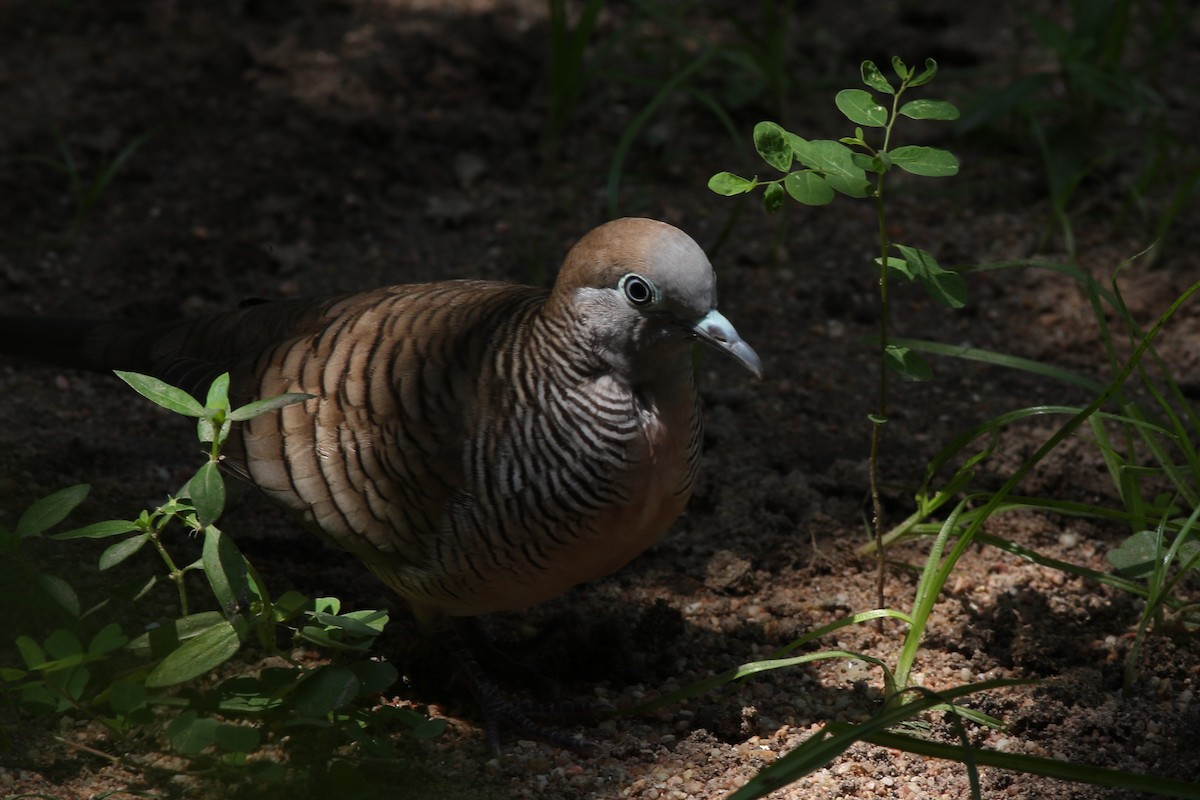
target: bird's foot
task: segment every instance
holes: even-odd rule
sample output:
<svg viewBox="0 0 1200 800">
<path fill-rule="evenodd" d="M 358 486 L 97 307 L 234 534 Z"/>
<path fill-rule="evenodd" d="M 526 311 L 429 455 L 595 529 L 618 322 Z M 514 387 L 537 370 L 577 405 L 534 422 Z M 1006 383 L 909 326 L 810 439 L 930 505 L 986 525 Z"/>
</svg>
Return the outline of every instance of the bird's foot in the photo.
<svg viewBox="0 0 1200 800">
<path fill-rule="evenodd" d="M 502 726 L 509 726 L 525 736 L 585 754 L 595 747 L 595 743 L 539 722 L 541 718 L 594 717 L 603 714 L 606 709 L 589 703 L 573 702 L 538 703 L 534 702 L 517 702 L 487 677 L 468 644 L 458 630 L 451 629 L 447 642 L 449 652 L 479 705 L 484 717 L 484 729 L 487 746 L 494 757 L 501 754 L 499 733 Z"/>
</svg>

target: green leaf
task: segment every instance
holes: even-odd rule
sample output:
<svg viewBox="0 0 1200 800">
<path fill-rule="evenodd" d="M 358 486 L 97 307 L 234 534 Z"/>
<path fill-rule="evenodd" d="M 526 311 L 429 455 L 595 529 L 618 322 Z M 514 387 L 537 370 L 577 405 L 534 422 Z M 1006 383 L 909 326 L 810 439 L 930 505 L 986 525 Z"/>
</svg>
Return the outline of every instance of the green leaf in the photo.
<svg viewBox="0 0 1200 800">
<path fill-rule="evenodd" d="M 333 615 L 322 612 L 314 612 L 311 616 L 312 620 L 330 628 L 339 629 L 359 637 L 374 637 L 380 634 L 388 621 L 388 612 L 381 610 L 360 610 L 344 615 Z"/>
<path fill-rule="evenodd" d="M 247 765 L 246 770 L 251 779 L 260 784 L 271 786 L 279 786 L 289 777 L 288 769 L 283 764 L 262 760 L 256 760 Z"/>
<path fill-rule="evenodd" d="M 69 697 L 77 702 L 83 698 L 90 678 L 90 671 L 84 666 L 76 666 L 62 673 L 65 679 L 59 683 L 59 688 Z M 67 706 L 60 706 L 64 711 Z"/>
<path fill-rule="evenodd" d="M 138 576 L 126 581 L 117 584 L 111 587 L 110 594 L 115 598 L 131 602 L 139 600 L 160 581 L 160 575 L 150 575 L 148 576 Z M 164 580 L 169 578 L 162 576 Z"/>
<path fill-rule="evenodd" d="M 219 747 L 228 752 L 247 753 L 255 751 L 261 743 L 261 733 L 257 728 L 241 725 L 226 724 L 218 725 L 215 734 L 215 742 Z"/>
<path fill-rule="evenodd" d="M 314 611 L 327 613 L 336 615 L 340 612 L 341 604 L 340 598 L 333 596 L 321 596 L 313 599 L 312 603 Z"/>
<path fill-rule="evenodd" d="M 0 553 L 14 551 L 18 545 L 20 539 L 15 530 L 11 530 L 0 524 Z"/>
<path fill-rule="evenodd" d="M 190 480 L 186 490 L 193 503 L 201 526 L 209 526 L 219 518 L 224 509 L 226 494 L 223 478 L 216 463 L 209 460 L 201 466 Z"/>
<path fill-rule="evenodd" d="M 930 99 L 919 99 L 906 102 L 897 112 L 912 119 L 922 119 L 951 121 L 959 118 L 959 111 L 956 106 L 946 101 Z"/>
<path fill-rule="evenodd" d="M 304 393 L 286 393 L 274 397 L 251 402 L 232 411 L 227 418 L 231 421 L 236 422 L 248 420 L 293 404 L 304 402 L 315 397 L 315 395 Z M 726 175 L 731 173 L 720 173 Z"/>
<path fill-rule="evenodd" d="M 965 280 L 958 272 L 947 270 L 939 270 L 921 278 L 922 285 L 930 296 L 947 307 L 956 309 L 964 307 L 967 301 L 967 288 Z"/>
<path fill-rule="evenodd" d="M 213 590 L 215 596 L 227 615 L 232 614 L 249 596 L 248 570 L 245 558 L 240 552 L 231 538 L 212 525 L 205 529 L 205 539 L 202 551 L 202 562 L 205 574 Z"/>
<path fill-rule="evenodd" d="M 165 657 L 147 677 L 145 683 L 149 688 L 161 688 L 182 683 L 209 672 L 236 654 L 241 644 L 239 634 L 228 621 L 222 619 L 216 624 L 189 640 Z"/>
<path fill-rule="evenodd" d="M 138 530 L 139 526 L 135 522 L 127 520 L 106 520 L 54 535 L 50 538 L 57 540 L 64 540 L 82 538 L 104 538 Z"/>
<path fill-rule="evenodd" d="M 957 174 L 959 165 L 955 156 L 948 151 L 938 148 L 910 145 L 897 148 L 890 152 L 893 163 L 912 174 L 930 177 L 945 177 Z"/>
<path fill-rule="evenodd" d="M 893 345 L 887 345 L 884 356 L 886 365 L 904 380 L 909 381 L 924 381 L 932 378 L 932 371 L 929 365 L 916 352 L 904 347 Z"/>
<path fill-rule="evenodd" d="M 211 443 L 215 441 L 223 445 L 232 427 L 232 423 L 224 410 L 213 413 L 208 413 L 197 421 L 197 439 L 203 443 Z"/>
<path fill-rule="evenodd" d="M 71 585 L 63 579 L 57 576 L 45 573 L 41 573 L 36 576 L 36 580 L 40 588 L 60 607 L 73 617 L 79 617 L 82 610 L 78 596 Z"/>
<path fill-rule="evenodd" d="M 68 701 L 42 684 L 37 684 L 24 687 L 21 691 L 20 701 L 22 708 L 30 713 L 44 715 L 60 713 L 65 710 L 71 705 Z"/>
<path fill-rule="evenodd" d="M 120 714 L 126 715 L 145 707 L 148 698 L 148 694 L 143 684 L 139 681 L 122 679 L 113 683 L 109 691 L 108 701 L 113 710 Z"/>
<path fill-rule="evenodd" d="M 188 709 L 182 712 L 168 724 L 165 733 L 173 748 L 182 755 L 193 757 L 198 755 L 216 742 L 216 733 L 220 723 L 215 719 L 199 716 L 196 711 Z"/>
<path fill-rule="evenodd" d="M 784 187 L 792 198 L 805 205 L 818 206 L 829 204 L 835 198 L 835 192 L 822 176 L 811 170 L 804 170 L 790 173 L 784 178 Z"/>
<path fill-rule="evenodd" d="M 965 280 L 958 273 L 941 268 L 934 257 L 926 251 L 904 245 L 894 245 L 902 254 L 907 269 L 900 269 L 912 279 L 918 280 L 930 295 L 939 302 L 951 308 L 961 308 L 965 306 L 967 298 L 967 290 Z M 889 257 L 889 266 L 895 266 Z"/>
<path fill-rule="evenodd" d="M 866 60 L 861 63 L 860 70 L 861 77 L 864 84 L 878 91 L 888 94 L 895 94 L 895 90 L 873 61 Z"/>
<path fill-rule="evenodd" d="M 1181 544 L 1177 551 L 1177 560 L 1181 565 L 1185 565 L 1200 556 L 1200 543 L 1193 538 Z"/>
<path fill-rule="evenodd" d="M 307 676 L 308 670 L 296 667 L 267 667 L 260 672 L 258 678 L 264 693 L 276 696 L 282 696 L 290 693 Z"/>
<path fill-rule="evenodd" d="M 349 646 L 340 641 L 323 628 L 312 625 L 304 625 L 297 630 L 297 634 L 300 638 L 312 643 L 319 647 L 337 650 L 355 650 L 364 651 L 368 649 L 361 646 Z"/>
<path fill-rule="evenodd" d="M 272 607 L 273 617 L 276 622 L 285 622 L 297 616 L 310 602 L 308 597 L 294 590 L 289 590 L 274 600 Z"/>
<path fill-rule="evenodd" d="M 724 196 L 733 196 L 751 191 L 757 184 L 756 180 L 746 179 L 729 172 L 721 172 L 714 175 L 709 179 L 708 188 L 716 194 Z"/>
<path fill-rule="evenodd" d="M 116 175 L 121 169 L 145 142 L 155 133 L 151 131 L 138 137 L 125 146 L 121 151 L 98 172 L 85 191 L 80 192 L 81 186 L 76 189 L 77 213 L 85 217 L 96 204 Z"/>
<path fill-rule="evenodd" d="M 216 377 L 210 385 L 206 398 L 205 405 L 207 409 L 214 410 L 229 411 L 228 391 L 230 380 L 229 372 L 225 372 Z"/>
<path fill-rule="evenodd" d="M 260 714 L 280 707 L 284 702 L 282 698 L 286 685 L 277 683 L 270 685 L 252 676 L 239 676 L 223 682 L 218 688 L 220 699 L 217 707 L 224 713 L 241 714 Z M 300 670 L 281 670 L 277 669 L 272 672 L 280 672 L 298 674 Z M 295 679 L 288 679 L 287 684 L 295 683 Z M 264 675 L 269 671 L 263 670 Z"/>
<path fill-rule="evenodd" d="M 99 570 L 104 571 L 113 567 L 129 558 L 141 549 L 149 540 L 149 535 L 144 533 L 118 542 L 106 548 L 99 558 Z"/>
<path fill-rule="evenodd" d="M 1200 795 L 1195 778 L 1182 780 L 1168 778 L 1160 774 L 1141 774 L 1072 761 L 944 743 L 880 730 L 865 734 L 860 730 L 851 730 L 848 743 L 867 742 L 886 748 L 910 752 L 928 759 L 944 759 L 946 763 L 972 764 L 1029 776 L 1043 776 L 1070 783 L 1099 786 L 1104 789 L 1095 793 L 1079 790 L 1078 796 L 1133 796 L 1186 798 L 1196 800 Z M 823 763 L 829 763 L 836 757 L 836 753 L 824 754 Z M 746 800 L 731 794 L 728 800 Z"/>
<path fill-rule="evenodd" d="M 92 657 L 102 657 L 124 646 L 129 640 L 117 623 L 110 623 L 98 631 L 92 638 L 87 649 L 88 655 Z"/>
<path fill-rule="evenodd" d="M 867 172 L 879 174 L 885 173 L 890 169 L 891 161 L 886 152 L 879 153 L 875 155 L 855 152 L 852 156 L 852 163 L 857 167 Z"/>
<path fill-rule="evenodd" d="M 65 629 L 57 629 L 48 636 L 44 644 L 46 652 L 55 660 L 60 660 L 83 654 L 84 650 L 82 643 L 74 633 Z"/>
<path fill-rule="evenodd" d="M 848 137 L 841 137 L 838 141 L 844 144 L 849 145 L 866 146 L 864 130 L 860 126 L 856 126 L 854 136 Z"/>
<path fill-rule="evenodd" d="M 441 735 L 447 727 L 447 720 L 440 718 L 435 719 L 427 719 L 422 722 L 415 725 L 410 730 L 409 735 L 416 739 L 430 739 Z"/>
<path fill-rule="evenodd" d="M 350 670 L 342 667 L 328 666 L 316 668 L 300 685 L 296 691 L 294 709 L 299 716 L 311 719 L 322 719 L 332 712 L 349 704 L 358 695 L 360 684 L 359 678 Z"/>
<path fill-rule="evenodd" d="M 768 164 L 781 172 L 786 172 L 790 169 L 793 156 L 787 135 L 783 128 L 774 122 L 764 121 L 756 125 L 753 132 L 753 140 L 757 151 Z"/>
<path fill-rule="evenodd" d="M 29 669 L 36 669 L 45 664 L 47 660 L 44 652 L 39 644 L 33 639 L 26 635 L 21 635 L 16 638 L 15 643 L 17 648 L 20 653 L 23 660 Z"/>
<path fill-rule="evenodd" d="M 937 62 L 931 58 L 926 58 L 924 65 L 924 69 L 920 74 L 913 78 L 908 83 L 908 87 L 914 87 L 922 85 L 933 79 L 937 72 Z"/>
<path fill-rule="evenodd" d="M 379 693 L 396 682 L 399 678 L 399 672 L 392 664 L 382 661 L 367 660 L 355 663 L 350 667 L 360 681 L 359 696 L 371 696 Z"/>
<path fill-rule="evenodd" d="M 148 632 L 135 638 L 127 645 L 128 649 L 142 656 L 149 655 L 156 658 L 163 657 L 176 649 L 181 641 L 193 638 L 224 621 L 224 617 L 219 611 L 206 611 L 185 616 L 151 628 Z"/>
<path fill-rule="evenodd" d="M 185 416 L 196 417 L 204 417 L 204 407 L 184 391 L 151 376 L 117 370 L 115 374 L 140 394 L 155 403 L 174 412 Z"/>
<path fill-rule="evenodd" d="M 833 189 L 848 196 L 860 198 L 867 196 L 870 186 L 865 171 L 854 162 L 854 152 L 841 143 L 829 140 L 806 140 L 794 135 L 791 139 L 792 149 L 796 156 L 806 167 L 818 171 Z"/>
<path fill-rule="evenodd" d="M 210 416 L 206 415 L 197 419 L 197 439 L 202 443 L 212 443 L 217 437 L 217 431 L 214 422 Z"/>
<path fill-rule="evenodd" d="M 78 484 L 53 493 L 36 501 L 22 514 L 15 529 L 19 539 L 39 535 L 60 522 L 85 498 L 90 488 L 88 484 Z"/>
<path fill-rule="evenodd" d="M 784 201 L 785 193 L 783 188 L 778 182 L 768 184 L 765 188 L 763 196 L 763 202 L 765 210 L 769 213 L 776 213 L 781 209 Z"/>
<path fill-rule="evenodd" d="M 1107 552 L 1108 559 L 1117 570 L 1130 577 L 1139 577 L 1153 573 L 1159 561 L 1165 553 L 1168 546 L 1157 532 L 1149 530 L 1142 530 L 1128 537 L 1117 547 Z"/>
<path fill-rule="evenodd" d="M 869 92 L 859 89 L 845 89 L 838 92 L 835 98 L 835 103 L 841 112 L 852 122 L 870 127 L 882 127 L 886 126 L 888 115 L 887 109 L 878 103 Z"/>
<path fill-rule="evenodd" d="M 906 275 L 911 279 L 918 279 L 934 271 L 942 271 L 933 256 L 926 251 L 901 244 L 892 245 L 902 254 L 904 266 L 895 265 L 893 257 L 888 259 L 889 265 Z"/>
</svg>

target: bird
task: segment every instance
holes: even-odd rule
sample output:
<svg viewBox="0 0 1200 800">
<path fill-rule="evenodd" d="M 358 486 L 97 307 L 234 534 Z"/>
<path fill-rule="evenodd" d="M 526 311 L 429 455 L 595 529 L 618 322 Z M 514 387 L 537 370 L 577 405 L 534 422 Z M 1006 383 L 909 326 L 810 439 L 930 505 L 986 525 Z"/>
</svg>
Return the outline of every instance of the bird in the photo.
<svg viewBox="0 0 1200 800">
<path fill-rule="evenodd" d="M 309 399 L 235 425 L 224 450 L 223 466 L 299 516 L 319 536 L 352 553 L 408 604 L 421 627 L 434 630 L 448 621 L 533 606 L 622 567 L 659 539 L 683 511 L 696 485 L 701 456 L 702 420 L 692 358 L 695 341 L 729 355 L 760 379 L 763 363 L 717 306 L 716 272 L 697 241 L 675 226 L 647 218 L 622 218 L 599 225 L 570 248 L 550 289 L 477 279 L 391 286 L 319 300 L 295 299 L 253 303 L 207 316 L 160 322 L 0 318 L 0 346 L 11 353 L 86 369 L 140 371 L 196 393 L 227 371 L 231 398 L 246 401 L 289 393 L 310 394 Z"/>
</svg>

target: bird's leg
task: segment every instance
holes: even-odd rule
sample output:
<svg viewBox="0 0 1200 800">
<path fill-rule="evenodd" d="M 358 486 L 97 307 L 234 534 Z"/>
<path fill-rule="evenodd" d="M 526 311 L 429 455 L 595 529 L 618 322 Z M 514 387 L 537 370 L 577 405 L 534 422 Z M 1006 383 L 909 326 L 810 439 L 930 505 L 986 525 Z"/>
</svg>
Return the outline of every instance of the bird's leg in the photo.
<svg viewBox="0 0 1200 800">
<path fill-rule="evenodd" d="M 595 715 L 596 709 L 587 703 L 517 703 L 488 678 L 462 632 L 454 624 L 445 628 L 444 639 L 447 650 L 483 712 L 485 737 L 489 750 L 496 756 L 500 755 L 499 732 L 500 724 L 507 724 L 526 736 L 576 751 L 586 751 L 593 746 L 590 742 L 538 722 L 533 718 L 587 715 Z"/>
<path fill-rule="evenodd" d="M 456 618 L 454 623 L 467 648 L 475 657 L 486 675 L 504 685 L 515 684 L 534 689 L 538 698 L 558 696 L 561 683 L 553 678 L 548 677 L 525 661 L 496 646 L 480 616 Z"/>
</svg>

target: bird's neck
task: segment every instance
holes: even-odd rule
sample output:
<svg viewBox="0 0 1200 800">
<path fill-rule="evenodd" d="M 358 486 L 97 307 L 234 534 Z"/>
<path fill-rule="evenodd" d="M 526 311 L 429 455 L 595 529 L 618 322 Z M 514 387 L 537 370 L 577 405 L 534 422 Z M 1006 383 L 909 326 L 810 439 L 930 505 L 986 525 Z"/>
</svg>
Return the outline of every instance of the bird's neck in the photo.
<svg viewBox="0 0 1200 800">
<path fill-rule="evenodd" d="M 634 391 L 645 391 L 659 385 L 691 384 L 691 339 L 678 331 L 667 329 L 656 330 L 648 320 L 641 320 L 637 330 L 609 330 L 577 310 L 562 306 L 544 308 L 530 319 L 527 346 L 548 369 L 570 380 L 606 378 L 627 386 Z"/>
</svg>

